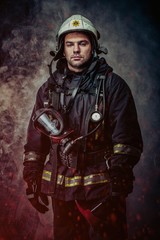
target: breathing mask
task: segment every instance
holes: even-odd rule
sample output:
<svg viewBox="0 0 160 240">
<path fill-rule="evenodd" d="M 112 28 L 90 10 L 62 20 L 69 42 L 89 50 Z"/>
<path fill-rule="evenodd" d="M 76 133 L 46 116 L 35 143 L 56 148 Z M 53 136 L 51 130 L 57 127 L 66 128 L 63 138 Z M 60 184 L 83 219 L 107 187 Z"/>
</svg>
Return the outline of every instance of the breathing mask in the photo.
<svg viewBox="0 0 160 240">
<path fill-rule="evenodd" d="M 56 109 L 50 108 L 42 108 L 38 110 L 37 110 L 34 115 L 32 120 L 33 120 L 35 128 L 39 131 L 48 136 L 54 141 L 52 142 L 60 143 L 60 141 L 72 133 L 73 133 L 73 130 L 69 130 L 65 131 L 64 128 L 64 121 L 60 113 L 55 110 Z"/>
</svg>

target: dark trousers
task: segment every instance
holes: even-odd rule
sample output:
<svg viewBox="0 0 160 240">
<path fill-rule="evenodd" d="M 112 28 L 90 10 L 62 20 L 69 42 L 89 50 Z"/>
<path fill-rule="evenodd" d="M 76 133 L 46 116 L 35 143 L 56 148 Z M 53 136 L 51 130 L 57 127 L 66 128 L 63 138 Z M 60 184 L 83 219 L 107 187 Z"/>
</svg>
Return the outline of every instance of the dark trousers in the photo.
<svg viewBox="0 0 160 240">
<path fill-rule="evenodd" d="M 71 201 L 67 202 L 59 200 L 53 199 L 52 204 L 53 202 L 53 212 L 54 216 L 53 229 L 53 233 L 54 237 L 53 240 L 127 240 L 126 215 L 126 203 L 124 198 L 116 197 L 112 197 L 111 199 L 107 200 L 103 204 L 99 204 L 101 201 L 78 201 L 78 208 L 75 201 Z M 92 209 L 93 211 L 91 212 L 87 209 Z"/>
</svg>

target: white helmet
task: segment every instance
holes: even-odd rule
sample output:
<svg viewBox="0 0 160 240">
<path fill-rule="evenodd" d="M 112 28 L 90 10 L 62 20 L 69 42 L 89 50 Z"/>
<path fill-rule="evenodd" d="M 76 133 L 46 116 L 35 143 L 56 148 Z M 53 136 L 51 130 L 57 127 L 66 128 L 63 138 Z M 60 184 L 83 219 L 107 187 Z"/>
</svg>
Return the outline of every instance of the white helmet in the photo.
<svg viewBox="0 0 160 240">
<path fill-rule="evenodd" d="M 94 50 L 98 49 L 98 41 L 100 37 L 100 34 L 96 29 L 90 20 L 81 15 L 72 15 L 72 16 L 65 20 L 63 24 L 61 26 L 58 32 L 56 37 L 57 43 L 57 48 L 55 54 L 54 60 L 57 60 L 63 57 L 63 42 L 64 36 L 68 33 L 78 31 L 86 33 L 88 33 L 93 41 L 92 40 L 93 47 L 96 49 Z"/>
</svg>

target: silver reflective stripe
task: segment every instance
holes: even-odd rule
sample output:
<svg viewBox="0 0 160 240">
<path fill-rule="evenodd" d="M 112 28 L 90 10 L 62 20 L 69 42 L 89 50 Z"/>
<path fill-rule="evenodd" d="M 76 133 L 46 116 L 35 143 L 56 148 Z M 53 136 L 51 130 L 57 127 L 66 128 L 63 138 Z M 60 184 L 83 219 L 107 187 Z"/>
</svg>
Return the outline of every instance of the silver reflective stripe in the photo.
<svg viewBox="0 0 160 240">
<path fill-rule="evenodd" d="M 23 157 L 23 160 L 24 162 L 29 161 L 41 161 L 39 162 L 44 163 L 44 162 L 46 158 L 46 156 L 45 155 L 41 155 L 34 152 L 26 152 Z"/>
<path fill-rule="evenodd" d="M 64 179 L 65 177 L 63 175 L 59 175 L 58 173 L 57 180 L 57 184 L 59 185 L 63 185 Z"/>
<path fill-rule="evenodd" d="M 43 162 L 45 161 L 46 156 L 42 155 L 36 153 L 31 151 L 32 152 L 26 152 L 24 155 L 23 160 L 26 161 L 39 161 L 39 160 Z"/>
</svg>

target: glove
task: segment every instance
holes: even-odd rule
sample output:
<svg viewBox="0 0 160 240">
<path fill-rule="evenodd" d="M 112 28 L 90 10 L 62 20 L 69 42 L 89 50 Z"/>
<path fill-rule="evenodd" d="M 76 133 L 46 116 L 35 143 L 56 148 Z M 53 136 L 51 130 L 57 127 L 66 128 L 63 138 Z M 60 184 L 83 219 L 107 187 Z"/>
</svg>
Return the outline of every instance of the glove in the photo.
<svg viewBox="0 0 160 240">
<path fill-rule="evenodd" d="M 48 200 L 47 195 L 44 194 L 40 192 L 41 177 L 42 175 L 43 165 L 41 164 L 37 161 L 25 161 L 24 164 L 23 174 L 23 178 L 27 183 L 28 187 L 26 190 L 26 194 L 28 198 L 28 199 L 34 208 L 41 213 L 46 213 L 44 212 L 48 211 L 47 205 L 49 204 Z"/>
<path fill-rule="evenodd" d="M 48 211 L 49 210 L 47 206 L 49 205 L 49 203 L 47 195 L 40 192 L 38 188 L 38 186 L 35 181 L 34 183 L 28 185 L 28 188 L 26 190 L 26 194 L 28 198 L 28 199 L 34 208 L 41 213 L 44 213 Z"/>
<path fill-rule="evenodd" d="M 115 196 L 123 196 L 127 197 L 129 193 L 131 193 L 133 190 L 133 182 L 135 179 L 134 175 L 133 174 L 132 168 L 126 167 L 116 166 L 112 166 L 109 171 L 110 176 L 111 180 L 112 190 L 112 195 Z"/>
</svg>

